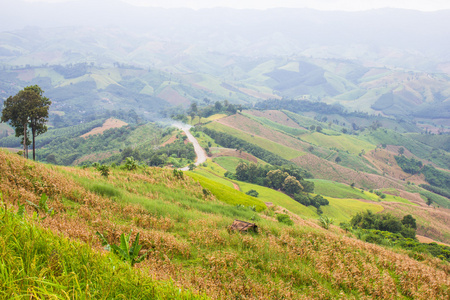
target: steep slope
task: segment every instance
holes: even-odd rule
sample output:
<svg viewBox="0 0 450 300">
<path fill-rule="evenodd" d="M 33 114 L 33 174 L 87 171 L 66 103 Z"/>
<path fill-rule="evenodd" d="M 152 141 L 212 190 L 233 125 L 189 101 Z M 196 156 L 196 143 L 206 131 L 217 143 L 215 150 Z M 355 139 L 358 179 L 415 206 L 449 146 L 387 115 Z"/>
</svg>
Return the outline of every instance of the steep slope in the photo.
<svg viewBox="0 0 450 300">
<path fill-rule="evenodd" d="M 79 169 L 48 166 L 24 160 L 18 156 L 0 151 L 0 189 L 9 208 L 24 203 L 28 220 L 32 210 L 26 199 L 38 204 L 41 193 L 45 192 L 49 197 L 48 206 L 52 207 L 57 214 L 47 216 L 35 225 L 50 229 L 55 234 L 62 234 L 71 239 L 89 243 L 93 248 L 100 249 L 101 245 L 95 234 L 96 230 L 104 234 L 109 243 L 117 243 L 120 235 L 127 232 L 140 233 L 143 250 L 150 250 L 145 260 L 134 267 L 141 276 L 150 276 L 154 279 L 172 280 L 176 286 L 206 293 L 211 298 L 231 299 L 237 296 L 246 299 L 277 298 L 306 298 L 328 297 L 365 298 L 395 297 L 399 299 L 412 297 L 416 299 L 445 298 L 449 296 L 450 271 L 447 264 L 425 256 L 423 261 L 414 260 L 406 254 L 356 240 L 343 234 L 334 227 L 330 231 L 309 227 L 304 221 L 302 226 L 287 226 L 273 221 L 246 209 L 240 209 L 219 203 L 214 196 L 204 193 L 201 186 L 186 176 L 182 178 L 174 176 L 170 170 L 148 168 L 132 171 L 113 169 L 108 178 L 102 178 L 94 168 Z M 235 218 L 247 220 L 255 219 L 260 229 L 260 234 L 243 234 L 227 232 L 226 228 Z M 64 290 L 64 285 L 53 286 L 54 291 Z M 84 272 L 88 272 L 93 265 L 87 265 Z M 117 267 L 122 269 L 122 263 L 117 262 Z M 56 274 L 49 270 L 48 277 Z"/>
</svg>

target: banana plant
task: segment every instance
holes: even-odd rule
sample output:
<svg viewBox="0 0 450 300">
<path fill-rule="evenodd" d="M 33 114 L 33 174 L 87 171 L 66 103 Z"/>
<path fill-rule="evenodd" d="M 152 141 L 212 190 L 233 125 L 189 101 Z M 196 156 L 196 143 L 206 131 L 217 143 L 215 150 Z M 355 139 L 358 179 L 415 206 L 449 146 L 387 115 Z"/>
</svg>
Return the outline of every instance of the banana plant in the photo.
<svg viewBox="0 0 450 300">
<path fill-rule="evenodd" d="M 148 251 L 143 254 L 144 255 L 139 256 L 139 253 L 142 248 L 142 245 L 139 245 L 139 233 L 137 233 L 136 237 L 130 248 L 131 234 L 125 235 L 123 232 L 120 237 L 120 245 L 109 245 L 107 241 L 104 236 L 100 232 L 95 232 L 100 239 L 105 249 L 110 250 L 124 261 L 129 262 L 131 266 L 144 260 L 148 253 Z"/>
</svg>

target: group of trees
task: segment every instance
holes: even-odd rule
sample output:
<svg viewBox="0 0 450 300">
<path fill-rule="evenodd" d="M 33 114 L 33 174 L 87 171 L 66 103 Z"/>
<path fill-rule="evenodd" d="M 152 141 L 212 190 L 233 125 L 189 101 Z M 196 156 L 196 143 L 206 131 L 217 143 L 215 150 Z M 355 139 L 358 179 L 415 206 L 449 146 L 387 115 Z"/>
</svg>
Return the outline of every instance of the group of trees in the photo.
<svg viewBox="0 0 450 300">
<path fill-rule="evenodd" d="M 46 97 L 43 96 L 44 91 L 37 85 L 35 85 L 26 87 L 15 95 L 8 97 L 4 103 L 4 107 L 2 111 L 1 122 L 9 122 L 11 126 L 15 128 L 15 133 L 16 137 L 24 136 L 22 142 L 24 149 L 23 153 L 24 157 L 28 157 L 28 149 L 27 147 L 30 143 L 28 135 L 29 128 L 31 129 L 33 149 L 33 160 L 35 160 L 35 137 L 47 131 L 47 126 L 45 125 L 48 119 L 49 106 L 51 105 L 51 101 Z"/>
<path fill-rule="evenodd" d="M 397 164 L 401 167 L 404 172 L 411 174 L 422 174 L 425 176 L 425 180 L 430 184 L 428 185 L 422 184 L 421 187 L 440 195 L 445 197 L 450 198 L 450 176 L 447 172 L 441 171 L 437 169 L 430 165 L 425 165 L 420 161 L 413 158 L 408 158 L 402 155 L 396 156 L 395 157 Z"/>
<path fill-rule="evenodd" d="M 268 165 L 263 166 L 250 163 L 241 162 L 237 165 L 235 175 L 228 172 L 225 174 L 229 177 L 234 177 L 239 180 L 256 184 L 283 191 L 290 195 L 293 195 L 301 191 L 308 192 L 314 192 L 314 183 L 309 181 L 304 181 L 302 170 L 293 166 L 286 166 L 276 167 Z"/>
<path fill-rule="evenodd" d="M 359 213 L 352 217 L 350 224 L 354 227 L 365 229 L 373 229 L 383 231 L 387 231 L 393 233 L 397 233 L 401 234 L 404 238 L 415 238 L 417 226 L 416 221 L 411 215 L 406 215 L 401 219 L 390 214 L 375 214 L 368 210 L 368 211 Z"/>
<path fill-rule="evenodd" d="M 268 187 L 273 189 L 282 191 L 298 202 L 306 206 L 310 206 L 311 205 L 317 208 L 318 213 L 321 214 L 320 206 L 329 204 L 328 200 L 319 195 L 313 196 L 309 194 L 314 192 L 314 182 L 304 180 L 303 175 L 303 170 L 292 166 L 286 166 L 276 167 L 268 165 L 262 166 L 251 163 L 240 162 L 236 168 L 236 173 L 226 172 L 225 176 L 242 181 L 248 182 Z"/>
</svg>

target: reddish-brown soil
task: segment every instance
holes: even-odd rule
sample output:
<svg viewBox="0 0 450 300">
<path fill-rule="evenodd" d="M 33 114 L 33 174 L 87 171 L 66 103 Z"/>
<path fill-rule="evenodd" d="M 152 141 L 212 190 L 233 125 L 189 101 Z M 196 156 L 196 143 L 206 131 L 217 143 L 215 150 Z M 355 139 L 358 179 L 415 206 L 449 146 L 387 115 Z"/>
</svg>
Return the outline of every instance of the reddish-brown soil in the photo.
<svg viewBox="0 0 450 300">
<path fill-rule="evenodd" d="M 219 148 L 211 147 L 210 150 L 213 151 L 219 151 L 219 152 L 212 155 L 211 157 L 213 158 L 223 156 L 230 156 L 239 158 L 255 163 L 258 161 L 256 157 L 248 153 L 242 151 L 238 151 L 235 149 L 223 148 Z"/>
<path fill-rule="evenodd" d="M 396 179 L 383 177 L 383 176 L 356 171 L 310 154 L 308 154 L 294 159 L 292 161 L 301 167 L 311 172 L 315 178 L 331 180 L 334 181 L 348 184 L 355 183 L 356 187 L 373 188 L 377 189 L 380 188 L 390 188 L 403 189 L 402 183 Z"/>
<path fill-rule="evenodd" d="M 109 119 L 107 119 L 104 124 L 100 127 L 97 127 L 86 133 L 81 136 L 82 137 L 86 138 L 86 137 L 97 134 L 101 134 L 105 131 L 112 128 L 119 128 L 128 125 L 127 123 L 117 119 L 111 118 Z"/>
<path fill-rule="evenodd" d="M 169 144 L 174 143 L 177 139 L 178 138 L 174 135 L 175 136 L 171 136 L 170 139 L 165 142 L 161 144 L 161 147 L 163 147 Z"/>
</svg>

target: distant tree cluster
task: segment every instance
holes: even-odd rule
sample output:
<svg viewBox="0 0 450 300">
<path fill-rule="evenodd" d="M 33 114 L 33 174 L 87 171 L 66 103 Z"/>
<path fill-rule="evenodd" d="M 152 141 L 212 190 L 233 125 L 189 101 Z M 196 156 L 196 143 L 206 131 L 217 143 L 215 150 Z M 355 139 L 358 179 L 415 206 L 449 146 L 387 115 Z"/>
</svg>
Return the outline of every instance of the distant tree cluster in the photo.
<svg viewBox="0 0 450 300">
<path fill-rule="evenodd" d="M 409 159 L 402 155 L 398 156 L 395 156 L 397 163 L 402 169 L 405 172 L 411 174 L 422 174 L 425 176 L 425 180 L 431 185 L 422 185 L 422 187 L 428 190 L 436 193 L 442 196 L 450 198 L 450 174 L 446 172 L 437 169 L 430 165 L 426 165 L 424 166 L 422 162 L 413 158 Z"/>
<path fill-rule="evenodd" d="M 350 224 L 354 227 L 365 229 L 372 229 L 391 232 L 392 233 L 397 233 L 401 234 L 404 238 L 415 238 L 417 226 L 416 221 L 411 215 L 406 215 L 401 219 L 390 214 L 375 214 L 368 210 L 368 211 L 359 213 L 352 217 Z"/>
<path fill-rule="evenodd" d="M 411 174 L 416 174 L 420 173 L 422 166 L 423 168 L 423 163 L 420 161 L 413 158 L 409 159 L 406 157 L 402 155 L 398 156 L 394 156 L 397 163 L 402 169 L 405 172 Z"/>
<path fill-rule="evenodd" d="M 316 207 L 319 214 L 322 213 L 320 206 L 326 205 L 330 204 L 328 200 L 319 195 L 312 196 L 307 193 L 314 193 L 314 183 L 303 179 L 303 170 L 292 166 L 286 166 L 276 167 L 268 165 L 262 166 L 251 163 L 240 162 L 237 166 L 235 173 L 227 172 L 224 175 L 230 178 L 252 183 L 267 187 L 284 192 L 295 200 L 303 205 Z"/>
<path fill-rule="evenodd" d="M 236 168 L 236 172 L 234 175 L 227 171 L 226 176 L 230 177 L 234 177 L 238 180 L 248 182 L 275 189 L 276 190 L 281 190 L 290 195 L 293 195 L 300 192 L 314 192 L 314 183 L 309 181 L 304 180 L 302 175 L 303 173 L 301 169 L 290 166 L 275 167 L 268 165 L 262 166 L 251 163 L 240 162 Z"/>
</svg>

